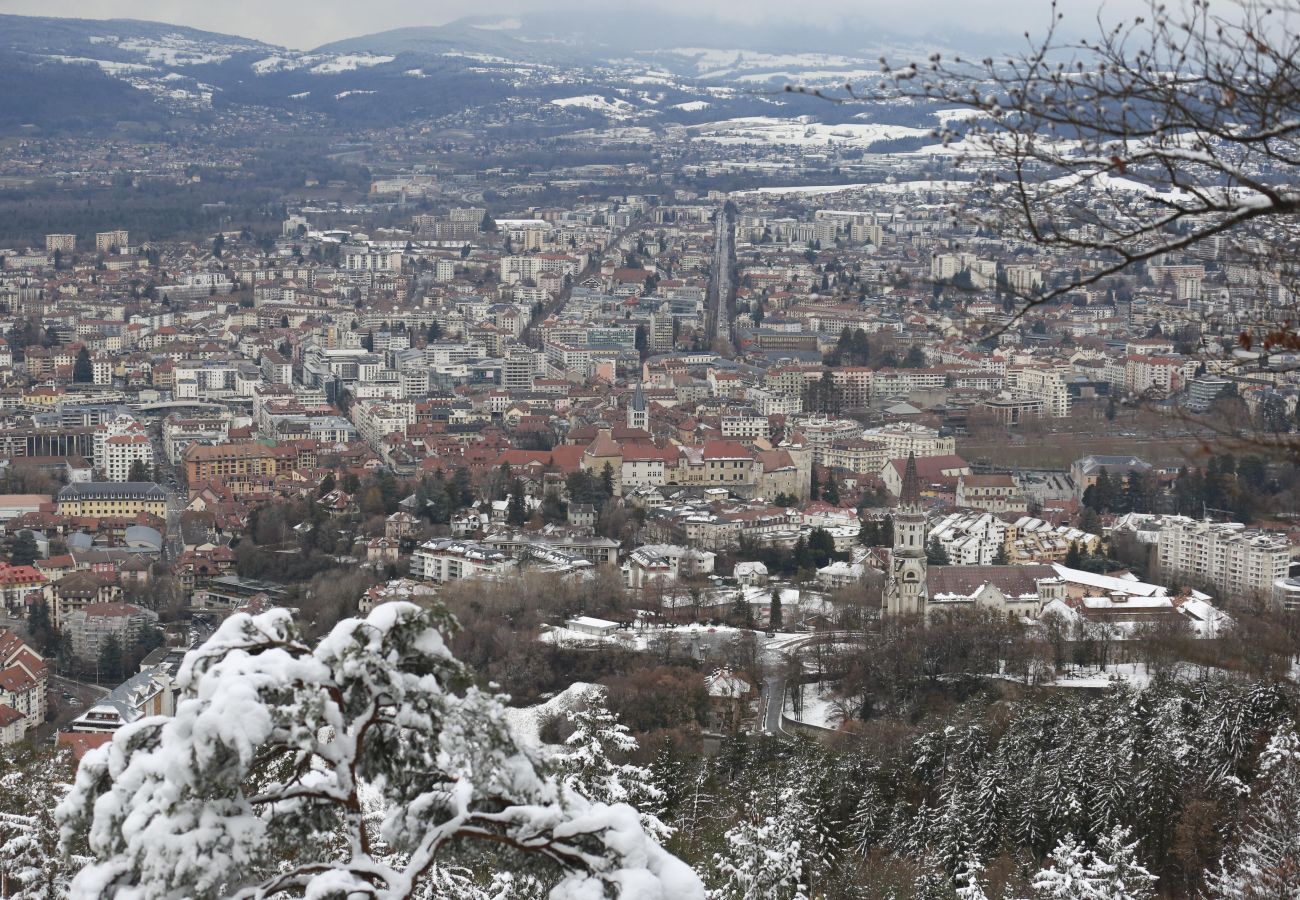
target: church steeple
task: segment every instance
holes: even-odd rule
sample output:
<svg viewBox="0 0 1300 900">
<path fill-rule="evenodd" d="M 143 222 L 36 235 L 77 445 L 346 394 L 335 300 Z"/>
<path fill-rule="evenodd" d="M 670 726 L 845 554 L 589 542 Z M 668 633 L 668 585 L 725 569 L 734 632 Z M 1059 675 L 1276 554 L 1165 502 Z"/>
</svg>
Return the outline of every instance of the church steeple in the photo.
<svg viewBox="0 0 1300 900">
<path fill-rule="evenodd" d="M 889 616 L 925 615 L 927 599 L 927 561 L 925 548 L 927 535 L 926 516 L 921 504 L 920 481 L 914 454 L 908 455 L 899 496 L 900 503 L 893 519 L 895 542 L 891 555 L 891 568 L 885 591 L 883 614 Z"/>
<path fill-rule="evenodd" d="M 631 429 L 639 429 L 648 431 L 648 407 L 641 382 L 638 380 L 631 400 L 627 408 L 627 426 Z"/>
<path fill-rule="evenodd" d="M 920 482 L 914 452 L 909 452 L 902 481 L 900 496 L 900 505 L 910 510 L 920 507 Z"/>
</svg>

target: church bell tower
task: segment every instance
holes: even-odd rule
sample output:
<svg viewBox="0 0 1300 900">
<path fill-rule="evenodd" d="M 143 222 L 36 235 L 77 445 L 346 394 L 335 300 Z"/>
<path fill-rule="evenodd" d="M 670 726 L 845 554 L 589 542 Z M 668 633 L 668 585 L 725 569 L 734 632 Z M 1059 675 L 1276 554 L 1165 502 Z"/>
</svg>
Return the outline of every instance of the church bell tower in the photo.
<svg viewBox="0 0 1300 900">
<path fill-rule="evenodd" d="M 891 554 L 891 567 L 885 589 L 883 616 L 925 615 L 927 596 L 926 518 L 921 504 L 919 479 L 914 454 L 909 453 L 900 494 L 900 503 L 893 522 L 894 544 Z"/>
<path fill-rule="evenodd" d="M 638 382 L 631 400 L 627 408 L 627 425 L 629 429 L 649 430 L 649 420 L 648 405 L 643 390 L 641 382 Z"/>
</svg>

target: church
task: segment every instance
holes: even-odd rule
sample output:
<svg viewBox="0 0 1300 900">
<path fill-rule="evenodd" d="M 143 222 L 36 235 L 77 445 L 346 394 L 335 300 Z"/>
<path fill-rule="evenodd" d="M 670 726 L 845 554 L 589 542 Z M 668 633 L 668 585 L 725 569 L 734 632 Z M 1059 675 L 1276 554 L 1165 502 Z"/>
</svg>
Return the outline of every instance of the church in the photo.
<svg viewBox="0 0 1300 900">
<path fill-rule="evenodd" d="M 1016 617 L 1037 617 L 1046 603 L 1066 598 L 1066 585 L 1052 566 L 928 566 L 926 549 L 928 530 L 914 454 L 909 454 L 901 486 L 899 506 L 893 518 L 894 541 L 883 596 L 882 617 L 923 617 L 926 621 L 945 610 L 994 609 Z"/>
</svg>

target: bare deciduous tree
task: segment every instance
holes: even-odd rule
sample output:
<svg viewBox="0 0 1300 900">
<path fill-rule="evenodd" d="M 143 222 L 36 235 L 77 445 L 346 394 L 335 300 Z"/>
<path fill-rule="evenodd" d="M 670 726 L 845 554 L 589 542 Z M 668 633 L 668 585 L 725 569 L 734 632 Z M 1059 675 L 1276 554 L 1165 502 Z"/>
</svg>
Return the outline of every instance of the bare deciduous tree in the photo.
<svg viewBox="0 0 1300 900">
<path fill-rule="evenodd" d="M 1100 22 L 1097 40 L 1062 38 L 1057 10 L 1045 37 L 1017 56 L 972 61 L 933 55 L 927 64 L 887 70 L 904 94 L 969 107 L 971 116 L 951 119 L 940 136 L 981 171 L 966 206 L 979 223 L 1041 246 L 1076 252 L 1085 263 L 1073 276 L 1023 296 L 1022 310 L 1101 282 L 1133 265 L 1215 241 L 1214 257 L 1254 262 L 1263 284 L 1291 284 L 1300 195 L 1293 176 L 1300 155 L 1300 34 L 1294 27 L 1300 7 L 1289 1 L 1269 8 L 1251 1 L 1232 6 L 1226 15 L 1211 11 L 1206 0 L 1192 0 L 1174 9 L 1153 2 L 1149 14 L 1109 27 Z M 1242 345 L 1296 349 L 1300 344 L 1289 305 L 1281 311 L 1250 310 L 1252 328 L 1241 331 Z"/>
</svg>

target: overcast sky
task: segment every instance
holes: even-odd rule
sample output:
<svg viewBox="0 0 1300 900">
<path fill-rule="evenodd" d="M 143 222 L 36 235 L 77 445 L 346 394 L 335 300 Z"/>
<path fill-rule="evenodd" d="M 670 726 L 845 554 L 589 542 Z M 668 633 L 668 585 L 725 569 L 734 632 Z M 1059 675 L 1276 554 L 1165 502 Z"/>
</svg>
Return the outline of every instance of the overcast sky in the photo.
<svg viewBox="0 0 1300 900">
<path fill-rule="evenodd" d="M 563 0 L 543 6 L 522 0 L 316 0 L 310 3 L 287 3 L 282 0 L 0 0 L 0 11 L 7 13 L 95 18 L 127 17 L 168 22 L 301 48 L 406 25 L 440 25 L 466 15 L 503 14 L 544 9 L 598 9 L 609 12 L 611 0 Z M 798 0 L 648 0 L 640 7 L 694 15 L 705 13 L 724 19 L 736 16 L 763 19 L 775 25 L 796 13 L 802 20 L 837 27 L 850 20 L 866 31 L 878 26 L 910 35 L 958 28 L 985 33 L 1042 31 L 1048 21 L 1049 0 Z M 1068 20 L 1083 29 L 1094 21 L 1099 0 L 1058 0 Z M 1144 0 L 1105 0 L 1107 19 L 1146 7 Z"/>
</svg>

